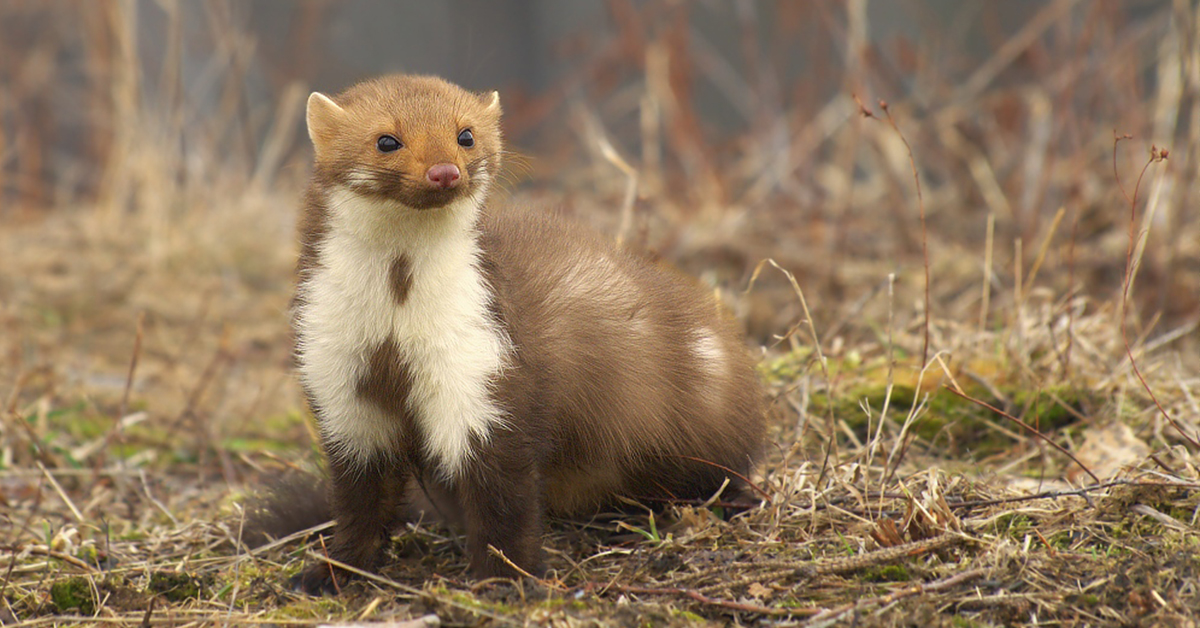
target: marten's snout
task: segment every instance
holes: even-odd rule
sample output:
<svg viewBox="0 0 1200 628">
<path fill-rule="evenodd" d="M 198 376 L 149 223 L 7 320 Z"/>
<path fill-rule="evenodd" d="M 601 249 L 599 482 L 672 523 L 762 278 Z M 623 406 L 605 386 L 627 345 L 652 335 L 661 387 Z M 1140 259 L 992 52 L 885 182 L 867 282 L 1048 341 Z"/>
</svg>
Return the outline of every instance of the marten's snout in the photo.
<svg viewBox="0 0 1200 628">
<path fill-rule="evenodd" d="M 457 186 L 460 179 L 460 173 L 459 169 L 456 165 L 448 163 L 441 163 L 430 167 L 426 173 L 426 178 L 431 185 L 445 189 L 449 189 Z"/>
</svg>

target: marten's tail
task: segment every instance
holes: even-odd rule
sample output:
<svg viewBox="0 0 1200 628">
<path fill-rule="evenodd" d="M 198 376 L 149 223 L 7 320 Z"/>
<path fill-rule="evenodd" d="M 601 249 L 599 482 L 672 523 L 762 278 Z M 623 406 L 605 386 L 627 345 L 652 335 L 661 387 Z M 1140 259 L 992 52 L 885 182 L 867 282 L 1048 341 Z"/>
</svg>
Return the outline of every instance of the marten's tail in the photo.
<svg viewBox="0 0 1200 628">
<path fill-rule="evenodd" d="M 245 503 L 245 521 L 242 530 L 242 540 L 248 547 L 257 547 L 277 539 L 320 525 L 332 519 L 332 512 L 328 499 L 328 479 L 300 471 L 294 471 L 270 480 L 265 488 L 258 491 Z"/>
</svg>

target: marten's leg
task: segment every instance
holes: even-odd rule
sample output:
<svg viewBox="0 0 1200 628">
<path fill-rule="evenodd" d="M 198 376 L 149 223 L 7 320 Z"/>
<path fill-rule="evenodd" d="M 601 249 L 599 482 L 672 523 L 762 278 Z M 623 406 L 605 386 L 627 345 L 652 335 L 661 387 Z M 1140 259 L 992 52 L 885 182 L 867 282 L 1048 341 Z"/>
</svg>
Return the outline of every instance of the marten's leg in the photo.
<svg viewBox="0 0 1200 628">
<path fill-rule="evenodd" d="M 330 455 L 329 459 L 331 475 L 331 506 L 336 523 L 332 542 L 328 549 L 330 558 L 360 569 L 371 570 L 377 564 L 383 547 L 395 526 L 400 513 L 411 471 L 407 462 L 390 457 L 381 456 L 366 464 L 349 462 L 336 455 Z M 351 573 L 322 561 L 306 568 L 293 582 L 297 588 L 312 595 L 334 592 L 351 578 Z"/>
<path fill-rule="evenodd" d="M 488 547 L 493 547 L 514 564 L 529 573 L 539 577 L 542 573 L 541 554 L 541 540 L 544 517 L 540 476 L 529 452 L 514 448 L 505 452 L 503 447 L 491 447 L 481 455 L 459 481 L 457 490 L 467 535 L 467 548 L 471 575 L 476 578 L 499 577 L 514 577 L 520 575 Z"/>
</svg>

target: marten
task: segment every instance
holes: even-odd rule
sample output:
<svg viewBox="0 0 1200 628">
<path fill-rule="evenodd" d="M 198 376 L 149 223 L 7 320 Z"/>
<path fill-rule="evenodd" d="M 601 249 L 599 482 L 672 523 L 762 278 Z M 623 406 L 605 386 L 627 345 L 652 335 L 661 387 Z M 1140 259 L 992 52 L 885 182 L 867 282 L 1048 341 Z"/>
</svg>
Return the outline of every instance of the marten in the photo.
<svg viewBox="0 0 1200 628">
<path fill-rule="evenodd" d="M 710 291 L 671 269 L 614 245 L 608 238 L 554 215 L 488 202 L 502 165 L 501 110 L 498 92 L 476 94 L 434 76 L 391 75 L 360 83 L 333 97 L 311 93 L 305 116 L 316 159 L 300 220 L 301 243 L 293 315 L 296 362 L 301 383 L 316 421 L 330 473 L 329 503 L 335 523 L 329 557 L 362 570 L 373 569 L 410 501 L 420 495 L 465 529 L 470 574 L 477 578 L 542 573 L 540 540 L 546 515 L 579 516 L 595 513 L 621 496 L 651 500 L 705 499 L 750 473 L 764 441 L 766 399 L 737 325 Z M 323 562 L 309 565 L 294 581 L 311 595 L 330 591 L 350 574 Z"/>
</svg>

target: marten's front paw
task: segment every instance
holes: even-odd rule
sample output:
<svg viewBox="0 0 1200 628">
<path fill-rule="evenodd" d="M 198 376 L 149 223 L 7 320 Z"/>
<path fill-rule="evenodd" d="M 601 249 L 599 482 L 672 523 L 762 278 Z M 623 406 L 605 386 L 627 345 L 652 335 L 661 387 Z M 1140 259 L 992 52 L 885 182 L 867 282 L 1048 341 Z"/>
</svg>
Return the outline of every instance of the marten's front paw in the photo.
<svg viewBox="0 0 1200 628">
<path fill-rule="evenodd" d="M 312 596 L 334 595 L 340 593 L 340 589 L 349 581 L 353 574 L 322 561 L 321 563 L 311 565 L 295 576 L 290 579 L 289 584 L 293 589 Z"/>
</svg>

